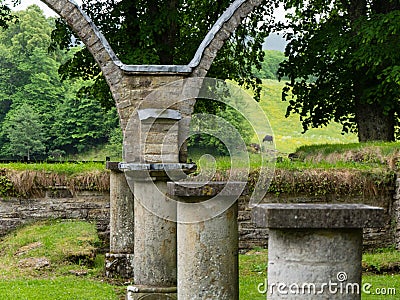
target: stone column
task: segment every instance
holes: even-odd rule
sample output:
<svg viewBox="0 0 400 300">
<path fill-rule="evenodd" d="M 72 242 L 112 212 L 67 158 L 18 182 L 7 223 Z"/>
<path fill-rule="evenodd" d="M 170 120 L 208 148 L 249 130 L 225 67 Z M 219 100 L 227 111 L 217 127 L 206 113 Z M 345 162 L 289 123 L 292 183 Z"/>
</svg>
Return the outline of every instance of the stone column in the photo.
<svg viewBox="0 0 400 300">
<path fill-rule="evenodd" d="M 105 268 L 107 277 L 112 277 L 133 278 L 134 240 L 134 222 L 133 199 L 133 195 L 130 188 L 127 183 L 124 173 L 118 170 L 118 163 L 112 162 L 107 162 L 106 168 L 110 170 L 110 252 L 106 254 Z"/>
<path fill-rule="evenodd" d="M 176 286 L 177 277 L 176 260 L 176 224 L 175 219 L 176 211 L 176 207 L 170 205 L 171 201 L 165 196 L 166 186 L 166 182 L 159 180 L 152 181 L 135 181 L 135 238 L 134 247 L 135 259 L 138 263 L 135 264 L 135 268 L 134 281 L 135 285 L 139 285 L 170 288 Z M 153 205 L 158 206 L 161 212 L 170 211 L 171 219 L 169 220 L 150 211 L 145 206 L 149 201 Z"/>
<path fill-rule="evenodd" d="M 167 182 L 166 170 L 178 168 L 180 170 L 186 166 L 193 167 L 192 165 L 180 164 L 159 164 L 120 164 L 120 168 L 125 169 L 125 174 L 128 180 L 134 182 L 134 214 L 135 224 L 134 247 L 135 258 L 134 271 L 134 285 L 127 288 L 127 300 L 141 299 L 144 297 L 149 297 L 149 299 L 176 299 L 177 269 L 177 245 L 176 202 L 166 196 Z"/>
<path fill-rule="evenodd" d="M 362 228 L 367 227 L 383 227 L 383 209 L 359 204 L 260 204 L 253 209 L 253 219 L 257 226 L 269 228 L 268 255 L 268 285 L 258 285 L 259 292 L 266 291 L 268 299 L 356 299 L 361 299 L 362 288 L 361 284 Z"/>
<path fill-rule="evenodd" d="M 238 299 L 238 230 L 237 215 L 238 211 L 237 196 L 241 191 L 231 189 L 214 202 L 207 203 L 209 199 L 219 194 L 226 185 L 226 182 L 212 182 L 201 186 L 197 183 L 191 183 L 185 182 L 183 186 L 170 182 L 168 182 L 168 193 L 179 201 L 177 210 L 178 222 L 177 234 L 178 244 L 178 299 L 202 300 L 206 299 L 233 300 Z M 237 184 L 240 189 L 244 184 Z"/>
</svg>

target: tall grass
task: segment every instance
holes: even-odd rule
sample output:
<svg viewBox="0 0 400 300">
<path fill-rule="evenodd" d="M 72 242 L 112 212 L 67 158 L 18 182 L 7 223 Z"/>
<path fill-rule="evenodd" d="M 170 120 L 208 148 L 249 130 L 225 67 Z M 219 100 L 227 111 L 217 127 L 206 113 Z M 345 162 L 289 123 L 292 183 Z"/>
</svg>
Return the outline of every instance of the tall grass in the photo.
<svg viewBox="0 0 400 300">
<path fill-rule="evenodd" d="M 105 170 L 105 164 L 97 162 L 84 162 L 71 163 L 67 162 L 53 163 L 48 163 L 44 162 L 40 163 L 30 163 L 16 162 L 14 163 L 0 164 L 0 169 L 10 169 L 20 171 L 30 170 L 33 171 L 41 171 L 54 173 L 59 174 L 70 175 L 89 172 L 97 171 L 101 171 Z"/>
</svg>

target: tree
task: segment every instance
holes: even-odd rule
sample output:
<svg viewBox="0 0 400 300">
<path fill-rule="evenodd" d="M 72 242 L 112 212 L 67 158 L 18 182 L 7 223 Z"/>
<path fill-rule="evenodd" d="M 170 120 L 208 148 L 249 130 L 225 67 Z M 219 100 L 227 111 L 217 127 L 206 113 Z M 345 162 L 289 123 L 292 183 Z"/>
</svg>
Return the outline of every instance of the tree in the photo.
<svg viewBox="0 0 400 300">
<path fill-rule="evenodd" d="M 67 91 L 63 100 L 57 107 L 55 114 L 55 121 L 52 125 L 51 134 L 54 138 L 52 145 L 52 149 L 60 149 L 68 153 L 82 152 L 89 147 L 99 144 L 105 144 L 118 125 L 118 118 L 115 107 L 107 111 L 99 105 L 98 101 L 89 97 L 81 97 L 79 100 L 76 95 L 77 90 L 84 84 L 80 81 L 76 81 L 74 85 L 71 85 L 71 89 Z"/>
<path fill-rule="evenodd" d="M 61 63 L 73 56 L 75 52 L 81 50 L 80 46 L 73 48 L 67 52 L 56 47 L 52 52 L 48 54 L 51 38 L 51 33 L 55 25 L 54 19 L 45 17 L 38 6 L 30 6 L 24 11 L 15 12 L 13 16 L 18 17 L 18 22 L 9 22 L 7 28 L 0 31 L 0 126 L 5 130 L 12 120 L 21 113 L 21 107 L 29 106 L 40 119 L 40 131 L 46 139 L 40 140 L 48 151 L 53 153 L 62 150 L 68 154 L 75 153 L 94 145 L 107 142 L 111 132 L 118 126 L 118 119 L 115 109 L 105 112 L 95 99 L 82 94 L 82 99 L 77 99 L 76 92 L 84 85 L 81 80 L 66 80 L 62 81 L 58 72 Z M 8 155 L 22 156 L 21 151 L 13 148 L 17 142 L 16 138 L 11 138 L 3 132 L 0 136 L 0 148 L 6 149 Z M 35 153 L 45 154 L 43 149 L 35 148 Z"/>
<path fill-rule="evenodd" d="M 202 40 L 220 15 L 230 4 L 231 0 L 214 1 L 208 0 L 136 0 L 106 1 L 84 0 L 82 7 L 103 33 L 116 53 L 123 62 L 129 64 L 186 64 L 190 62 Z M 208 75 L 211 77 L 236 80 L 242 85 L 253 87 L 256 91 L 256 97 L 259 96 L 259 86 L 260 80 L 253 75 L 253 67 L 259 68 L 263 57 L 262 44 L 267 34 L 264 20 L 271 18 L 274 1 L 264 0 L 263 4 L 253 12 L 220 51 Z M 81 77 L 94 80 L 94 85 L 87 89 L 96 98 L 102 100 L 103 105 L 114 106 L 109 90 L 94 61 L 87 49 L 83 49 L 59 69 L 65 78 Z M 65 48 L 75 44 L 71 31 L 64 25 L 62 21 L 58 19 L 57 29 L 53 34 L 54 41 Z"/>
<path fill-rule="evenodd" d="M 287 115 L 294 113 L 299 114 L 305 131 L 310 128 L 326 125 L 333 120 L 342 124 L 344 132 L 357 131 L 360 141 L 380 140 L 391 141 L 395 139 L 395 126 L 399 124 L 400 104 L 400 52 L 398 48 L 400 43 L 400 2 L 396 0 L 348 0 L 316 1 L 289 0 L 284 2 L 285 7 L 289 12 L 287 25 L 279 24 L 274 28 L 284 30 L 289 43 L 284 54 L 289 58 L 280 65 L 279 76 L 288 76 L 290 80 L 283 92 L 283 100 L 289 100 Z"/>
<path fill-rule="evenodd" d="M 278 78 L 278 74 L 277 74 L 279 67 L 280 64 L 285 60 L 285 56 L 283 52 L 275 50 L 265 50 L 264 53 L 265 53 L 264 58 L 261 64 L 261 68 L 260 70 L 256 70 L 254 71 L 257 76 L 263 79 L 276 79 Z"/>
<path fill-rule="evenodd" d="M 8 114 L 3 126 L 2 131 L 8 141 L 9 141 L 4 148 L 5 153 L 9 155 L 22 157 L 26 157 L 30 160 L 32 154 L 44 155 L 46 150 L 45 144 L 46 138 L 43 131 L 43 124 L 41 123 L 39 114 L 34 111 L 29 105 L 23 104 L 17 109 Z"/>
</svg>

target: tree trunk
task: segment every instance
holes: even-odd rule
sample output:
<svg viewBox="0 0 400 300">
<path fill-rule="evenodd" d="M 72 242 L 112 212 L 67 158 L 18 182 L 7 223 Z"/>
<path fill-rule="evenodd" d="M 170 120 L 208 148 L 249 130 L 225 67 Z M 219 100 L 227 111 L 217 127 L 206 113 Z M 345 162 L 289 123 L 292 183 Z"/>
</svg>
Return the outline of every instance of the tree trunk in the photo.
<svg viewBox="0 0 400 300">
<path fill-rule="evenodd" d="M 386 114 L 384 114 L 383 109 L 376 104 L 372 104 L 358 103 L 356 106 L 356 121 L 358 129 L 358 137 L 360 142 L 373 141 L 394 141 L 395 139 L 394 129 L 395 125 L 395 116 L 393 110 Z"/>
</svg>

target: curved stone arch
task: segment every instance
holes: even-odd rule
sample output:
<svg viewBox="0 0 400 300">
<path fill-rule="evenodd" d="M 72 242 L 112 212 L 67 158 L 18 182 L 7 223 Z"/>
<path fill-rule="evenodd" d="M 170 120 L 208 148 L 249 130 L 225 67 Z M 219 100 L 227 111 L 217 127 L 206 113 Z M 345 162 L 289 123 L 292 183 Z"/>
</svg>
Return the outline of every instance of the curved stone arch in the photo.
<svg viewBox="0 0 400 300">
<path fill-rule="evenodd" d="M 219 50 L 220 50 L 224 43 L 232 34 L 241 23 L 242 20 L 252 11 L 262 3 L 262 0 L 235 0 L 219 18 L 212 28 L 208 33 L 200 45 L 193 59 L 188 65 L 193 68 L 191 76 L 194 77 L 205 77 L 209 69 Z"/>
<path fill-rule="evenodd" d="M 122 79 L 122 72 L 118 72 L 123 65 L 114 52 L 106 39 L 86 13 L 81 8 L 74 0 L 40 0 L 59 15 L 71 28 L 79 37 L 86 46 L 98 64 L 102 71 L 111 89 Z"/>
<path fill-rule="evenodd" d="M 87 47 L 101 68 L 111 88 L 120 80 L 120 76 L 115 77 L 117 67 L 125 73 L 132 74 L 154 73 L 158 74 L 163 73 L 172 73 L 189 74 L 193 77 L 205 77 L 212 63 L 223 44 L 231 35 L 244 18 L 256 7 L 261 4 L 262 0 L 235 0 L 219 18 L 203 40 L 190 63 L 187 65 L 125 65 L 119 60 L 106 39 L 93 22 L 74 0 L 40 0 L 61 16 L 78 36 Z M 110 82 L 109 74 L 113 74 L 114 79 Z"/>
</svg>

